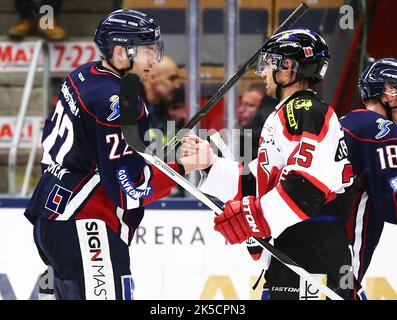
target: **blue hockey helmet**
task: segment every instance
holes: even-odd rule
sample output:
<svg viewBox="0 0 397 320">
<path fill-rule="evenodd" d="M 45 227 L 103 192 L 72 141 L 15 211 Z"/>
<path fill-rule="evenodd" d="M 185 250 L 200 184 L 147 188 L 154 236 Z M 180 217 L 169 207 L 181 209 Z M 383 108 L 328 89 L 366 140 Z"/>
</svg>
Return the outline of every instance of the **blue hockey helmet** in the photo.
<svg viewBox="0 0 397 320">
<path fill-rule="evenodd" d="M 100 52 L 101 58 L 109 60 L 112 56 L 114 47 L 117 45 L 123 46 L 126 48 L 129 59 L 132 60 L 136 54 L 136 46 L 143 45 L 155 44 L 156 52 L 156 57 L 158 62 L 162 60 L 164 50 L 163 43 L 161 39 L 160 28 L 156 22 L 146 14 L 135 10 L 127 9 L 121 9 L 111 13 L 103 20 L 99 24 L 95 32 L 94 41 Z"/>
<path fill-rule="evenodd" d="M 374 62 L 366 68 L 362 74 L 359 79 L 358 86 L 362 100 L 364 101 L 371 98 L 378 99 L 384 93 L 386 85 L 390 85 L 396 87 L 396 94 L 397 92 L 397 59 L 393 58 L 383 58 Z"/>
</svg>

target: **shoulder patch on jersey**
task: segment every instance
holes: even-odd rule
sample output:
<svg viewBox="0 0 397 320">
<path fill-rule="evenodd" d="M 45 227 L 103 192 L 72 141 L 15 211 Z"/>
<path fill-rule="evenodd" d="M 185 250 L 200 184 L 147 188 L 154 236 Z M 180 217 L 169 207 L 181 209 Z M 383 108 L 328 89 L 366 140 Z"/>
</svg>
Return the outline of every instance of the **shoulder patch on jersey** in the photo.
<svg viewBox="0 0 397 320">
<path fill-rule="evenodd" d="M 380 130 L 375 137 L 375 139 L 379 139 L 378 140 L 383 138 L 389 134 L 390 130 L 389 126 L 393 124 L 393 122 L 389 120 L 386 120 L 382 118 L 378 118 L 376 121 L 378 124 L 378 129 Z"/>
<path fill-rule="evenodd" d="M 108 122 L 113 121 L 120 117 L 120 107 L 119 96 L 117 95 L 112 95 L 109 99 L 111 103 L 110 105 L 111 113 L 106 119 Z M 145 112 L 147 116 L 148 115 L 148 111 L 146 107 L 146 104 L 142 102 L 142 98 L 138 97 L 138 101 L 139 101 L 138 105 L 139 111 L 138 120 L 142 118 L 142 117 Z"/>
<path fill-rule="evenodd" d="M 290 127 L 296 129 L 298 128 L 298 124 L 296 119 L 294 110 L 299 110 L 303 108 L 305 110 L 309 110 L 313 105 L 312 101 L 308 99 L 304 99 L 296 98 L 292 100 L 287 103 L 286 108 L 286 112 L 288 123 Z"/>
<path fill-rule="evenodd" d="M 49 210 L 58 214 L 63 214 L 67 204 L 68 204 L 73 192 L 57 184 L 55 184 L 52 190 L 48 196 L 45 206 L 45 208 L 49 209 Z"/>
<path fill-rule="evenodd" d="M 279 114 L 280 119 L 284 127 L 284 135 L 290 140 L 294 139 L 304 134 L 313 135 L 314 140 L 316 135 L 321 139 L 325 133 L 327 128 L 329 119 L 332 115 L 332 111 L 327 105 L 316 99 L 311 99 L 307 97 L 298 97 L 288 102 Z"/>
<path fill-rule="evenodd" d="M 111 101 L 110 108 L 112 111 L 112 113 L 107 117 L 107 121 L 113 121 L 117 119 L 120 115 L 120 109 L 119 100 L 119 96 L 117 95 L 112 95 L 109 99 L 110 103 Z"/>
</svg>

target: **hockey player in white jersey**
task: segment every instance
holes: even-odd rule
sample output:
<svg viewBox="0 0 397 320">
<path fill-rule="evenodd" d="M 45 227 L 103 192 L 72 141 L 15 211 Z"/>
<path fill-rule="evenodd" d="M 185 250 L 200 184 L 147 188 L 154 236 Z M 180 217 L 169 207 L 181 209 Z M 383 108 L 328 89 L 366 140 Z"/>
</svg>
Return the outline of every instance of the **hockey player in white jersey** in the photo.
<svg viewBox="0 0 397 320">
<path fill-rule="evenodd" d="M 226 202 L 223 213 L 215 218 L 215 230 L 220 232 L 230 244 L 242 243 L 252 236 L 257 237 L 273 238 L 274 245 L 308 271 L 315 274 L 331 288 L 346 299 L 352 298 L 352 290 L 339 284 L 352 263 L 344 223 L 349 217 L 352 200 L 345 191 L 353 184 L 352 168 L 347 158 L 347 150 L 342 129 L 334 110 L 317 97 L 314 86 L 324 78 L 330 58 L 327 45 L 321 36 L 312 31 L 304 29 L 293 29 L 275 34 L 263 48 L 258 63 L 256 73 L 264 79 L 267 94 L 280 102 L 264 124 L 259 144 L 258 157 L 249 165 L 257 183 L 257 196 L 241 197 L 241 163 L 214 156 L 210 158 L 204 179 L 201 183 L 201 190 Z M 266 271 L 266 297 L 273 299 L 325 299 L 323 295 L 286 267 L 263 252 L 262 257 Z M 200 146 L 199 138 L 191 136 L 184 139 L 182 150 L 183 155 L 192 156 Z"/>
</svg>

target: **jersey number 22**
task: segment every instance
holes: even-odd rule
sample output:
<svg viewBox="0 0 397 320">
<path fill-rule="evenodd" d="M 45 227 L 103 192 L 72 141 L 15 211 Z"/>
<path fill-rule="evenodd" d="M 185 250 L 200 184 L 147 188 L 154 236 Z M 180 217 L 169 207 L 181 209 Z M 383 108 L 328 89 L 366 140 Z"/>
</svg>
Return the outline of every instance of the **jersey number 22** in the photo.
<svg viewBox="0 0 397 320">
<path fill-rule="evenodd" d="M 59 100 L 56 106 L 55 110 L 51 119 L 53 123 L 55 119 L 55 124 L 51 132 L 43 142 L 42 144 L 43 148 L 43 158 L 42 162 L 46 164 L 50 164 L 54 162 L 54 161 L 62 166 L 64 158 L 69 151 L 72 147 L 74 138 L 73 131 L 73 125 L 68 115 L 64 112 L 64 108 L 60 100 Z M 58 137 L 58 136 L 62 138 L 66 135 L 66 136 L 62 144 L 61 144 L 55 157 L 55 159 L 52 159 L 50 152 L 54 145 Z"/>
</svg>

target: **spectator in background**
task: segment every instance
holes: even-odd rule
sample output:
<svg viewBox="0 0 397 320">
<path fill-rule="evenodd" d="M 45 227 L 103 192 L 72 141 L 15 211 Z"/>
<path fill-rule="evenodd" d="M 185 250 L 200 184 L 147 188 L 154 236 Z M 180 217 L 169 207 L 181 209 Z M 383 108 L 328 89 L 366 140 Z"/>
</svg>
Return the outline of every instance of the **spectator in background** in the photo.
<svg viewBox="0 0 397 320">
<path fill-rule="evenodd" d="M 172 120 L 168 110 L 168 106 L 171 102 L 175 93 L 180 87 L 180 83 L 178 73 L 178 68 L 174 60 L 167 56 L 165 56 L 162 61 L 154 66 L 151 74 L 145 82 L 145 87 L 147 98 L 150 103 L 149 110 L 149 116 L 151 128 L 160 129 L 163 134 L 163 142 L 166 143 L 167 129 L 167 122 Z"/>
<path fill-rule="evenodd" d="M 240 103 L 237 109 L 237 118 L 238 124 L 241 129 L 252 129 L 252 134 L 253 150 L 257 150 L 261 131 L 264 123 L 264 119 L 266 119 L 274 109 L 277 104 L 276 100 L 266 95 L 262 83 L 255 83 L 250 86 L 246 92 L 244 92 L 241 98 Z"/>
<path fill-rule="evenodd" d="M 175 125 L 176 131 L 178 131 L 185 125 L 187 120 L 188 120 L 188 111 L 185 106 L 185 91 L 184 87 L 181 87 L 175 91 L 172 101 L 169 104 L 167 110 L 168 108 L 168 113 L 171 119 L 175 121 Z"/>
<path fill-rule="evenodd" d="M 262 128 L 263 128 L 264 122 L 268 117 L 274 110 L 278 103 L 276 100 L 271 97 L 270 97 L 265 93 L 261 101 L 261 104 L 257 111 L 256 115 L 254 117 L 251 122 L 252 134 L 252 139 L 254 150 L 256 150 L 259 146 L 259 141 Z"/>
<path fill-rule="evenodd" d="M 249 87 L 247 91 L 242 94 L 241 99 L 239 105 L 237 109 L 237 119 L 239 127 L 249 127 L 251 124 L 261 104 L 261 101 L 264 95 L 263 84 L 254 84 Z"/>
<path fill-rule="evenodd" d="M 262 83 L 254 83 L 242 94 L 240 102 L 237 108 L 237 118 L 238 126 L 240 129 L 240 156 L 247 156 L 246 152 L 251 152 L 250 159 L 255 159 L 257 156 L 257 152 L 259 145 L 259 140 L 264 122 L 277 104 L 277 101 L 265 95 L 265 91 Z M 242 190 L 245 195 L 256 195 L 255 182 L 251 176 L 247 176 L 242 183 Z M 250 143 L 249 148 L 245 143 Z M 246 166 L 243 170 L 249 170 Z"/>
<path fill-rule="evenodd" d="M 41 34 L 49 40 L 56 41 L 66 39 L 67 34 L 64 28 L 59 25 L 58 17 L 62 3 L 62 0 L 54 0 L 40 1 L 24 0 L 14 0 L 15 7 L 20 17 L 20 21 L 15 25 L 9 29 L 8 34 L 11 39 L 21 40 L 27 36 Z M 54 15 L 53 28 L 40 28 L 40 6 L 48 5 L 52 7 Z"/>
<path fill-rule="evenodd" d="M 237 108 L 237 122 L 238 126 L 241 130 L 240 149 L 240 155 L 243 156 L 244 154 L 244 140 L 248 138 L 252 140 L 252 147 L 253 157 L 252 159 L 256 158 L 256 152 L 258 145 L 260 132 L 263 125 L 264 120 L 257 115 L 263 115 L 262 108 L 262 103 L 265 96 L 265 92 L 262 84 L 258 83 L 254 83 L 243 93 L 241 97 L 240 102 Z M 256 134 L 256 131 L 259 131 L 259 135 Z M 246 129 L 250 131 L 244 130 Z M 255 138 L 257 135 L 257 139 Z"/>
</svg>

